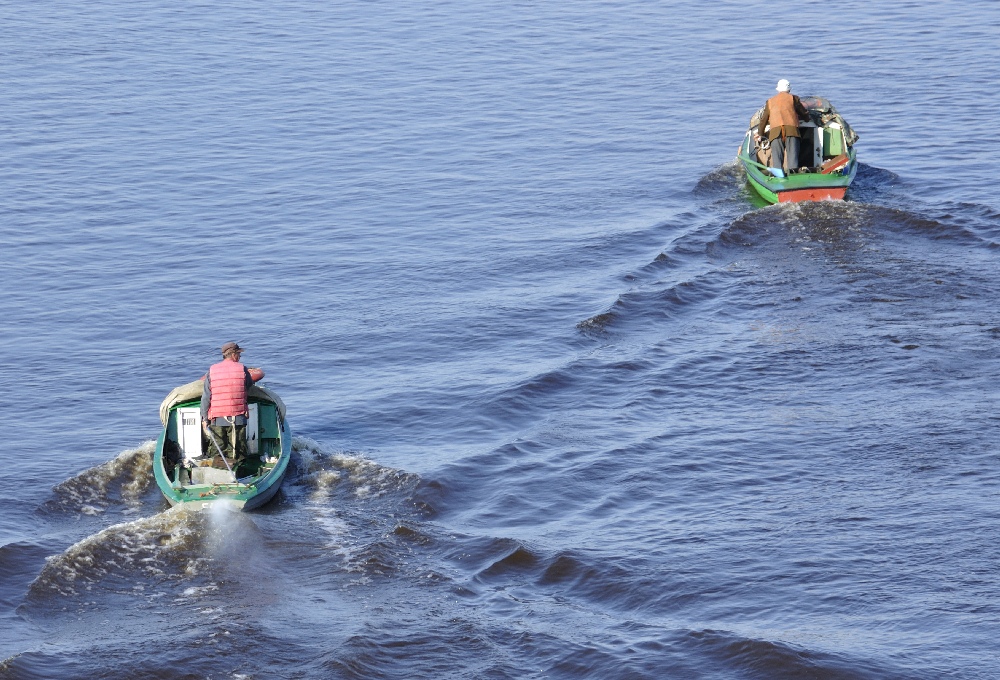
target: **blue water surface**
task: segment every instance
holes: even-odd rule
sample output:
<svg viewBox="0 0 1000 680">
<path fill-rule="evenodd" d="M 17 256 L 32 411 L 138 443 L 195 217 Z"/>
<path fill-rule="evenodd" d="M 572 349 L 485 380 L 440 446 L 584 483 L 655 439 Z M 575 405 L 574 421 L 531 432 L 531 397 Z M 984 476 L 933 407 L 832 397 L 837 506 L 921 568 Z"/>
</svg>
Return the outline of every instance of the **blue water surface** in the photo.
<svg viewBox="0 0 1000 680">
<path fill-rule="evenodd" d="M 1000 6 L 991 0 L 933 3 L 421 2 L 0 3 L 0 420 L 0 619 L 0 678 L 992 678 L 1000 676 L 996 435 L 1000 206 L 992 181 L 1000 148 L 992 117 L 1000 107 Z M 200 377 L 231 339 L 287 403 L 296 454 L 280 498 L 260 512 L 236 516 L 171 512 L 149 479 L 160 400 L 175 386 Z M 796 93 L 826 96 L 859 133 L 860 170 L 846 202 L 758 207 L 734 158 L 748 122 L 784 77 Z"/>
</svg>

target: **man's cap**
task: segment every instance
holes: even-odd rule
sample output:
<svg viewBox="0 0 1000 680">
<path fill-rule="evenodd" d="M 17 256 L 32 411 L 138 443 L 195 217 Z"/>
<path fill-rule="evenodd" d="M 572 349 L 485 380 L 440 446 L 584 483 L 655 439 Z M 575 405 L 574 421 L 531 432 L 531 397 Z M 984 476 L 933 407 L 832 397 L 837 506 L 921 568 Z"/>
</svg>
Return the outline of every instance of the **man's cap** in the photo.
<svg viewBox="0 0 1000 680">
<path fill-rule="evenodd" d="M 780 92 L 786 92 L 790 90 L 790 82 L 786 79 L 780 79 L 777 84 L 776 90 Z"/>
<path fill-rule="evenodd" d="M 221 348 L 223 356 L 233 352 L 242 352 L 245 350 L 239 346 L 236 342 L 227 342 Z"/>
</svg>

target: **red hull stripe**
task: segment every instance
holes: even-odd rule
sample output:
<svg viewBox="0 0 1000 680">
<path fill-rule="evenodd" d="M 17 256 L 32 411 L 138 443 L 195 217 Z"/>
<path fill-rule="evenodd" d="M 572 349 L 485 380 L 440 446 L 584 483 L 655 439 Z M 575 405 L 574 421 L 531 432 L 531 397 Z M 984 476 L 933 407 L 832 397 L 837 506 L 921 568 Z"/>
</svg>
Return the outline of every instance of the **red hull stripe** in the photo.
<svg viewBox="0 0 1000 680">
<path fill-rule="evenodd" d="M 846 187 L 829 187 L 827 188 L 811 188 L 781 191 L 777 193 L 779 202 L 794 202 L 807 201 L 836 200 L 843 199 L 846 192 Z"/>
</svg>

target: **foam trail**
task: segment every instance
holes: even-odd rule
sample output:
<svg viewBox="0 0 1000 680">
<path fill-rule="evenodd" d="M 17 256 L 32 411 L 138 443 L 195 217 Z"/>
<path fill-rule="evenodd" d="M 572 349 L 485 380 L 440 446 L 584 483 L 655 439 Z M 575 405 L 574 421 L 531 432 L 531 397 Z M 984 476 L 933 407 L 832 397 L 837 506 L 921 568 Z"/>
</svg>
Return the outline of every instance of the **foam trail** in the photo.
<svg viewBox="0 0 1000 680">
<path fill-rule="evenodd" d="M 112 504 L 124 504 L 134 511 L 141 503 L 142 495 L 150 485 L 152 477 L 151 465 L 155 442 L 147 441 L 138 447 L 123 451 L 111 460 L 86 470 L 54 487 L 53 491 L 58 498 L 56 505 L 64 509 L 92 515 L 104 513 Z"/>
<path fill-rule="evenodd" d="M 29 593 L 36 596 L 49 593 L 71 596 L 91 589 L 105 579 L 120 580 L 127 584 L 135 581 L 129 574 L 139 573 L 150 578 L 173 578 L 197 575 L 206 560 L 202 548 L 202 522 L 197 515 L 181 508 L 173 508 L 153 516 L 113 525 L 85 538 L 66 549 L 63 553 L 47 558 L 45 566 L 29 587 Z"/>
</svg>

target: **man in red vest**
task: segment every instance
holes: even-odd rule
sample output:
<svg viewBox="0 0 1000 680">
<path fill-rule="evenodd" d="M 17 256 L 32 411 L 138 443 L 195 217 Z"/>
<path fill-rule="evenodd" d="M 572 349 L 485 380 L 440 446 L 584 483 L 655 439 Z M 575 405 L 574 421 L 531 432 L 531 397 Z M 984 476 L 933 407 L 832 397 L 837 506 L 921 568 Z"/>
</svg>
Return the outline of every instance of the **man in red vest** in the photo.
<svg viewBox="0 0 1000 680">
<path fill-rule="evenodd" d="M 235 471 L 236 467 L 247 455 L 246 431 L 249 414 L 247 395 L 247 389 L 264 375 L 260 369 L 255 369 L 254 374 L 239 361 L 243 350 L 236 342 L 228 342 L 222 346 L 223 360 L 211 366 L 205 377 L 201 406 L 202 421 L 209 439 L 207 450 L 213 457 L 213 466 L 223 468 L 229 467 Z M 227 461 L 220 457 L 216 445 L 220 448 Z"/>
<path fill-rule="evenodd" d="M 790 93 L 790 82 L 782 78 L 776 85 L 777 94 L 769 99 L 765 105 L 758 128 L 757 137 L 762 137 L 765 133 L 765 128 L 769 123 L 771 129 L 767 132 L 771 150 L 771 158 L 770 167 L 794 170 L 799 166 L 799 141 L 800 135 L 798 127 L 799 119 L 808 119 L 808 112 L 801 103 L 799 97 Z"/>
</svg>

